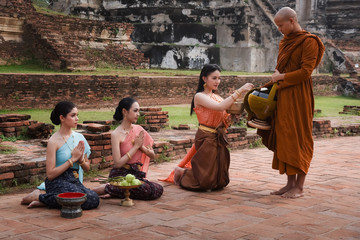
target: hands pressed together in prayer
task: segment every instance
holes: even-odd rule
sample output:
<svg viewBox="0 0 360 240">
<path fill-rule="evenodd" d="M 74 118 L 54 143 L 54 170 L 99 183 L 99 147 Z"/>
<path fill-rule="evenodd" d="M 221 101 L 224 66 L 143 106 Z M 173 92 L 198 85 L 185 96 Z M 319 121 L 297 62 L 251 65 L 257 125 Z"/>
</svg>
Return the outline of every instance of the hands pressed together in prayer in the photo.
<svg viewBox="0 0 360 240">
<path fill-rule="evenodd" d="M 79 141 L 78 145 L 74 148 L 72 152 L 73 162 L 76 162 L 82 159 L 83 155 L 84 155 L 85 147 L 84 141 Z"/>
<path fill-rule="evenodd" d="M 136 136 L 134 140 L 134 146 L 139 147 L 137 148 L 141 148 L 143 146 L 144 138 L 144 131 L 142 131 L 139 133 L 140 134 Z"/>
</svg>

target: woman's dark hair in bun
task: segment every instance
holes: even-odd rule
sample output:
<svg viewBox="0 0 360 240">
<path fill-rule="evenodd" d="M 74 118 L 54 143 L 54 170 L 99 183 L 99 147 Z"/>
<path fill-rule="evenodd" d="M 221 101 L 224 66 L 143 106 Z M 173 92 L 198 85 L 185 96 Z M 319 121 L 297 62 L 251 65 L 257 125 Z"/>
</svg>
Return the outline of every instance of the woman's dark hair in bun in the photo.
<svg viewBox="0 0 360 240">
<path fill-rule="evenodd" d="M 65 117 L 66 117 L 69 112 L 70 112 L 76 107 L 74 103 L 67 101 L 62 101 L 58 103 L 57 103 L 54 109 L 52 110 L 50 118 L 53 124 L 58 125 L 61 123 L 60 118 L 61 115 Z"/>
<path fill-rule="evenodd" d="M 205 64 L 202 69 L 199 78 L 198 87 L 196 91 L 196 93 L 204 91 L 204 87 L 205 81 L 204 83 L 203 77 L 207 77 L 208 76 L 212 73 L 216 71 L 217 71 L 221 72 L 221 68 L 218 65 L 214 64 Z M 195 104 L 194 106 L 194 96 L 191 104 L 190 115 L 192 115 Z"/>
<path fill-rule="evenodd" d="M 126 97 L 126 98 L 121 99 L 115 111 L 115 114 L 113 116 L 114 120 L 119 121 L 121 121 L 123 118 L 122 109 L 126 109 L 128 112 L 134 102 L 136 102 L 136 100 L 130 97 Z"/>
</svg>

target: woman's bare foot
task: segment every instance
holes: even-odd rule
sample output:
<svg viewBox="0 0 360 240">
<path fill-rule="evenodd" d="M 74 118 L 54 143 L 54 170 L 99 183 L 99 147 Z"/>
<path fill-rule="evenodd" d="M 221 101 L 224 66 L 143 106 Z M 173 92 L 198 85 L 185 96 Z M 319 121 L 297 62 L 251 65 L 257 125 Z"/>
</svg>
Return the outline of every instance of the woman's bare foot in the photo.
<svg viewBox="0 0 360 240">
<path fill-rule="evenodd" d="M 179 182 L 185 170 L 186 169 L 177 166 L 176 168 L 175 166 L 174 175 L 174 181 L 175 185 L 179 185 L 181 183 Z"/>
<path fill-rule="evenodd" d="M 292 189 L 288 191 L 281 195 L 281 197 L 288 198 L 299 198 L 303 196 L 303 190 L 297 187 L 293 187 Z"/>
<path fill-rule="evenodd" d="M 282 188 L 277 191 L 274 191 L 269 194 L 271 195 L 282 195 L 287 192 L 291 190 L 292 188 L 292 186 L 286 185 L 286 186 Z"/>
<path fill-rule="evenodd" d="M 46 206 L 46 205 L 39 201 L 35 201 L 37 200 L 33 201 L 29 204 L 27 208 L 31 208 L 40 207 Z"/>
<path fill-rule="evenodd" d="M 38 201 L 39 199 L 40 191 L 41 190 L 37 189 L 33 191 L 22 199 L 21 203 L 22 205 L 26 205 L 32 203 L 34 201 Z"/>
<path fill-rule="evenodd" d="M 100 198 L 105 199 L 111 198 L 111 195 L 109 194 L 102 194 L 104 195 L 99 195 Z"/>
<path fill-rule="evenodd" d="M 104 195 L 108 193 L 105 191 L 105 188 L 107 184 L 103 184 L 97 187 L 92 189 L 92 190 L 98 194 L 100 197 L 100 195 Z"/>
</svg>

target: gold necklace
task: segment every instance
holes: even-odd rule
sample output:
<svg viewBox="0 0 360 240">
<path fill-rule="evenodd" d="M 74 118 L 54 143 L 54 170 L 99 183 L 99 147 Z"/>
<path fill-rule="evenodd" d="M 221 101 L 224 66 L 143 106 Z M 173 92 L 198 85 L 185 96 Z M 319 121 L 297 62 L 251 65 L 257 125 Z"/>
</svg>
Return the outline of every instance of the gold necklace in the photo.
<svg viewBox="0 0 360 240">
<path fill-rule="evenodd" d="M 66 141 L 64 136 L 62 135 L 61 135 L 65 143 L 71 151 L 71 154 L 73 150 L 75 145 L 74 141 L 74 137 L 72 133 L 71 134 L 69 137 L 69 138 L 72 137 L 73 137 L 73 148 L 70 147 L 67 141 Z"/>
<path fill-rule="evenodd" d="M 213 94 L 215 93 L 211 92 L 211 94 L 203 93 L 209 96 L 210 98 L 211 99 L 219 103 L 222 102 L 216 97 L 217 96 Z"/>
<path fill-rule="evenodd" d="M 129 130 L 126 131 L 125 128 L 122 127 L 123 131 L 125 135 L 128 135 L 131 130 L 132 130 L 132 125 L 129 129 Z"/>
</svg>

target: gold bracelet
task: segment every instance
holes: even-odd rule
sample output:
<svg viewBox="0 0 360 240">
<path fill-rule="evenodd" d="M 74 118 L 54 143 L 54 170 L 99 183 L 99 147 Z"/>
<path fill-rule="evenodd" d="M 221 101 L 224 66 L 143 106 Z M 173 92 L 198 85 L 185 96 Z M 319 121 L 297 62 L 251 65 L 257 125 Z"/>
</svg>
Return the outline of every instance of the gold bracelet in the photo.
<svg viewBox="0 0 360 240">
<path fill-rule="evenodd" d="M 239 98 L 241 96 L 241 94 L 236 88 L 235 92 L 236 92 Z"/>
<path fill-rule="evenodd" d="M 126 155 L 127 155 L 129 159 L 130 161 L 132 157 L 131 156 L 127 151 Z"/>
<path fill-rule="evenodd" d="M 233 98 L 233 99 L 235 103 L 236 99 L 233 95 L 234 94 L 229 95 Z"/>
<path fill-rule="evenodd" d="M 73 163 L 71 159 L 72 158 L 68 159 L 68 163 L 69 162 L 71 167 L 73 167 Z"/>
</svg>

